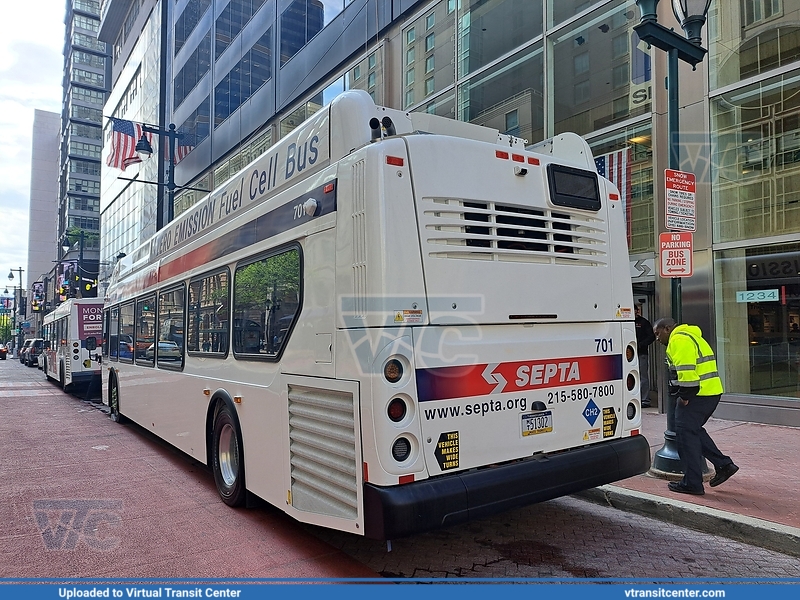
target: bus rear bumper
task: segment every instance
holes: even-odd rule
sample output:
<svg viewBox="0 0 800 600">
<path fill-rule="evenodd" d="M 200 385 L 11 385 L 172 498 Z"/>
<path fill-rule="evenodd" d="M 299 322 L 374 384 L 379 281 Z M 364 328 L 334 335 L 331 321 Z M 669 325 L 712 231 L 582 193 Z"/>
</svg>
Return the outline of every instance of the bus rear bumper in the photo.
<svg viewBox="0 0 800 600">
<path fill-rule="evenodd" d="M 364 484 L 365 536 L 374 539 L 389 540 L 485 517 L 514 508 L 555 498 L 641 474 L 650 468 L 649 444 L 644 436 L 636 435 L 549 456 L 535 457 L 499 466 L 453 474 L 393 487 L 379 487 L 369 483 Z"/>
<path fill-rule="evenodd" d="M 72 383 L 78 383 L 91 382 L 95 377 L 99 378 L 101 373 L 98 371 L 83 371 L 79 372 L 72 372 Z"/>
</svg>

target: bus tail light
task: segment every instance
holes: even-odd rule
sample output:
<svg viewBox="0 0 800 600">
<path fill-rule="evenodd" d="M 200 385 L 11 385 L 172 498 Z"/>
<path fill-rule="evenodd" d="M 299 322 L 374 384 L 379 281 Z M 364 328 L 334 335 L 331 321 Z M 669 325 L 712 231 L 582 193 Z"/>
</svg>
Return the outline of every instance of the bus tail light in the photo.
<svg viewBox="0 0 800 600">
<path fill-rule="evenodd" d="M 393 358 L 385 363 L 383 371 L 384 372 L 384 376 L 389 383 L 397 383 L 403 377 L 403 366 L 400 360 Z"/>
<path fill-rule="evenodd" d="M 391 421 L 397 423 L 403 420 L 407 413 L 407 407 L 404 400 L 396 397 L 391 400 L 388 406 L 387 411 L 388 416 Z"/>
<path fill-rule="evenodd" d="M 637 412 L 635 403 L 629 402 L 627 406 L 626 415 L 628 420 L 633 420 L 635 417 Z"/>
<path fill-rule="evenodd" d="M 635 376 L 631 373 L 630 372 L 627 376 L 626 383 L 628 391 L 632 392 L 634 389 L 636 384 L 636 380 Z"/>
<path fill-rule="evenodd" d="M 405 437 L 399 437 L 393 442 L 391 452 L 392 450 L 392 455 L 395 460 L 400 463 L 404 462 L 410 457 L 412 445 L 409 439 Z"/>
<path fill-rule="evenodd" d="M 626 350 L 626 358 L 629 363 L 632 362 L 635 356 L 635 353 L 633 348 L 632 345 L 627 345 Z"/>
</svg>

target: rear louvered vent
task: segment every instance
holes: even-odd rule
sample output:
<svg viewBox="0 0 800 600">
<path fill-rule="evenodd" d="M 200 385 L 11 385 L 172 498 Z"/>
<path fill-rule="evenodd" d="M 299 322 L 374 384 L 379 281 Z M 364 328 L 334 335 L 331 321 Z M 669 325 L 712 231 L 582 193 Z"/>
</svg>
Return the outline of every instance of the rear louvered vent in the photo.
<svg viewBox="0 0 800 600">
<path fill-rule="evenodd" d="M 357 486 L 355 440 L 354 403 L 352 394 L 335 391 L 289 386 L 289 422 L 292 506 L 300 510 L 320 514 L 352 519 L 357 518 Z"/>
<path fill-rule="evenodd" d="M 595 216 L 578 211 L 551 211 L 486 202 L 475 202 L 456 199 L 426 198 L 423 202 L 429 255 L 438 258 L 448 258 L 597 266 L 608 264 L 608 255 L 606 223 Z"/>
</svg>

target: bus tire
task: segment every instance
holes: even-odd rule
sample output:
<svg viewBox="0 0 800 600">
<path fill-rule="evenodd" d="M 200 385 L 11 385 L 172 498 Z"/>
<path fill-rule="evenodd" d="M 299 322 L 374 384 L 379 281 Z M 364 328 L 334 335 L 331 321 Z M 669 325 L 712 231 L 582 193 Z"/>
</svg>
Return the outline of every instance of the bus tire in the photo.
<svg viewBox="0 0 800 600">
<path fill-rule="evenodd" d="M 216 413 L 213 426 L 211 465 L 219 495 L 226 504 L 233 507 L 243 506 L 246 499 L 246 492 L 242 441 L 238 424 L 230 409 L 226 404 L 222 403 Z"/>
<path fill-rule="evenodd" d="M 108 393 L 109 405 L 109 415 L 112 421 L 122 424 L 126 422 L 126 418 L 120 413 L 119 402 L 119 387 L 117 379 L 115 376 L 111 376 L 109 380 L 109 389 Z"/>
<path fill-rule="evenodd" d="M 64 392 L 68 392 L 72 385 L 66 383 L 65 370 L 63 363 L 61 363 L 59 371 L 60 375 L 59 384 Z"/>
</svg>

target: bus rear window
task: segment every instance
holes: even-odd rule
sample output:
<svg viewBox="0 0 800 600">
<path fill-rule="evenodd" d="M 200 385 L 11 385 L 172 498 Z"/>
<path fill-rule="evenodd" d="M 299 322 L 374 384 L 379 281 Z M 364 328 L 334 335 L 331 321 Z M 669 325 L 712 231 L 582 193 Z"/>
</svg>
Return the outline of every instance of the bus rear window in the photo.
<svg viewBox="0 0 800 600">
<path fill-rule="evenodd" d="M 550 163 L 547 168 L 549 187 L 552 201 L 554 205 L 594 211 L 598 211 L 601 207 L 597 174 L 593 172 Z"/>
</svg>

